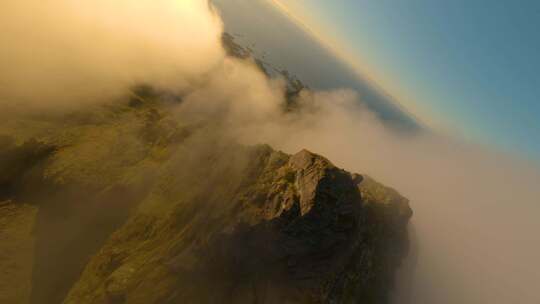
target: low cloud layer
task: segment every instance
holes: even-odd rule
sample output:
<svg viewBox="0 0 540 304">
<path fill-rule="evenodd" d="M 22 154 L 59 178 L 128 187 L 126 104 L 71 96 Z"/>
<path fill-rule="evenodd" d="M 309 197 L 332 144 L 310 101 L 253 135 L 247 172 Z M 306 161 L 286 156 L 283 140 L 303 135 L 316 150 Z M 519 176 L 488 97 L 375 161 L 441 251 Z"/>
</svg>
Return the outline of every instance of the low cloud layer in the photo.
<svg viewBox="0 0 540 304">
<path fill-rule="evenodd" d="M 221 24 L 205 1 L 188 0 L 176 1 L 159 0 L 129 1 L 65 1 L 7 0 L 0 12 L 0 27 L 7 29 L 0 38 L 0 68 L 0 106 L 21 105 L 51 110 L 112 99 L 122 94 L 133 84 L 144 83 L 182 93 L 183 102 L 172 110 L 178 119 L 187 123 L 212 122 L 229 137 L 246 144 L 266 143 L 290 153 L 306 148 L 325 156 L 339 166 L 355 172 L 366 173 L 395 188 L 410 199 L 415 213 L 413 221 L 415 244 L 410 262 L 417 261 L 400 279 L 396 303 L 408 303 L 404 294 L 410 294 L 410 303 L 539 303 L 535 287 L 540 280 L 537 258 L 540 254 L 539 222 L 540 173 L 537 166 L 475 144 L 427 131 L 412 135 L 398 134 L 389 129 L 362 105 L 355 92 L 346 89 L 327 92 L 302 92 L 296 101 L 300 107 L 294 111 L 284 111 L 285 82 L 281 79 L 268 79 L 252 61 L 226 58 L 220 45 Z"/>
<path fill-rule="evenodd" d="M 2 31 L 0 38 L 0 101 L 3 106 L 37 107 L 44 109 L 74 106 L 108 100 L 125 93 L 126 89 L 134 84 L 149 83 L 162 88 L 180 90 L 208 71 L 223 58 L 223 51 L 219 46 L 221 27 L 220 19 L 209 11 L 208 2 L 197 0 L 167 0 L 109 1 L 105 0 L 85 1 L 62 0 L 56 1 L 24 0 L 7 0 L 2 2 L 0 13 L 0 27 Z"/>
</svg>

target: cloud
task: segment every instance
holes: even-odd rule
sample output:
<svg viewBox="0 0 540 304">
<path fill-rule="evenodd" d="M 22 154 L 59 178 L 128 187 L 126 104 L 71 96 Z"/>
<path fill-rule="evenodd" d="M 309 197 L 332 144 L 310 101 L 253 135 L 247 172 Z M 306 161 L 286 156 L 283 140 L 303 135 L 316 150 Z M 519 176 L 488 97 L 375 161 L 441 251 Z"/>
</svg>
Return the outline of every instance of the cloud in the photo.
<svg viewBox="0 0 540 304">
<path fill-rule="evenodd" d="M 29 0 L 5 0 L 0 11 L 0 26 L 2 30 L 0 56 L 0 106 L 15 105 L 38 107 L 44 109 L 73 106 L 111 99 L 125 93 L 126 89 L 134 84 L 147 83 L 168 89 L 181 90 L 213 68 L 224 56 L 220 46 L 221 22 L 210 10 L 207 2 L 198 0 L 146 0 L 130 1 L 126 0 L 110 1 L 105 0 L 85 1 L 65 0 L 51 1 Z"/>
</svg>

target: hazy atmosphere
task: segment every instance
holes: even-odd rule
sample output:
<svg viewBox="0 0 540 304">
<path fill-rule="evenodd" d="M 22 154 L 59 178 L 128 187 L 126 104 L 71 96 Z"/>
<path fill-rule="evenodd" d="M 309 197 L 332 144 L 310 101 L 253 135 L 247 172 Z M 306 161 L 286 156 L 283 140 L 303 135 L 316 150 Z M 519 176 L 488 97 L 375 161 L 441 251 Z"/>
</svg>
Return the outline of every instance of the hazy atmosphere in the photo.
<svg viewBox="0 0 540 304">
<path fill-rule="evenodd" d="M 469 116 L 459 119 L 467 104 L 454 106 L 449 93 L 482 99 L 482 93 L 471 94 L 456 81 L 457 92 L 400 96 L 396 93 L 418 89 L 403 73 L 381 78 L 390 70 L 368 55 L 379 45 L 368 46 L 363 61 L 344 50 L 351 47 L 361 54 L 364 29 L 353 32 L 354 19 L 371 14 L 373 19 L 384 18 L 371 1 L 323 3 L 319 1 L 214 0 L 68 1 L 7 0 L 0 11 L 0 71 L 0 142 L 6 143 L 0 152 L 0 251 L 8 252 L 0 257 L 0 278 L 21 277 L 21 282 L 0 283 L 0 303 L 260 303 L 329 303 L 387 303 L 385 298 L 374 298 L 368 290 L 387 291 L 391 304 L 468 303 L 540 303 L 536 286 L 540 280 L 540 221 L 540 166 L 536 152 L 538 123 L 520 119 L 522 110 L 509 111 L 516 121 L 503 133 L 485 120 L 477 108 L 466 111 L 480 122 L 476 132 Z M 394 270 L 393 261 L 373 259 L 382 266 L 357 275 L 368 279 L 346 283 L 342 271 L 373 251 L 398 256 L 399 246 L 367 248 L 341 240 L 343 227 L 310 225 L 333 211 L 306 217 L 304 202 L 312 190 L 314 204 L 336 194 L 338 203 L 358 194 L 367 200 L 372 193 L 351 175 L 333 166 L 377 180 L 406 198 L 413 214 L 408 224 L 407 254 Z M 328 238 L 356 253 L 344 258 L 342 252 L 328 262 L 324 238 L 305 253 L 297 235 L 325 234 L 338 230 Z M 318 185 L 311 187 L 313 167 L 297 169 L 303 148 L 317 154 L 308 161 L 324 168 Z M 252 172 L 254 154 L 249 147 L 267 144 L 272 151 L 267 164 Z M 359 10 L 344 16 L 343 23 L 351 22 L 347 31 L 340 25 L 317 32 L 336 18 L 335 12 L 347 7 Z M 383 268 L 396 276 L 395 282 L 377 278 L 377 285 L 365 284 Z M 25 210 L 16 208 L 35 208 L 35 221 L 23 222 L 28 215 L 11 220 L 9 216 Z M 432 18 L 428 4 L 415 0 L 410 8 Z M 19 247 L 8 245 L 27 229 L 32 239 Z M 283 254 L 273 245 L 283 238 L 296 244 Z M 283 273 L 268 270 L 274 262 L 290 256 Z M 353 225 L 365 234 L 363 224 L 377 221 L 358 210 L 362 217 Z M 417 79 L 430 78 L 422 68 L 404 64 Z M 325 280 L 312 283 L 302 261 Z M 288 222 L 293 213 L 290 201 L 300 203 L 298 220 Z M 538 104 L 533 90 L 525 107 L 534 112 Z M 257 192 L 267 187 L 280 194 L 261 199 Z M 529 135 L 526 142 L 510 148 L 513 136 Z M 232 204 L 254 198 L 245 210 Z M 413 98 L 445 96 L 431 103 Z M 427 82 L 421 82 L 426 91 L 437 91 Z M 350 46 L 329 45 L 349 39 Z M 360 286 L 357 292 L 347 292 L 350 284 Z M 395 236 L 381 243 L 403 242 Z M 520 107 L 518 100 L 505 106 Z M 388 230 L 399 235 L 397 225 Z M 222 298 L 211 298 L 212 289 Z M 430 33 L 416 33 L 430 40 Z M 537 57 L 528 59 L 540 67 Z M 383 29 L 372 34 L 388 35 Z"/>
</svg>

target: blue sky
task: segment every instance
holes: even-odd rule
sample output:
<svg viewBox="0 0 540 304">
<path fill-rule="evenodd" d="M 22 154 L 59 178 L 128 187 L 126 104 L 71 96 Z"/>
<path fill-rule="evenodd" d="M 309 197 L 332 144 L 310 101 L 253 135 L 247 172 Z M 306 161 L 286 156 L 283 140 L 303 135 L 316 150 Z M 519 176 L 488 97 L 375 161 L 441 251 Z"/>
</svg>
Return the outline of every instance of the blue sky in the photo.
<svg viewBox="0 0 540 304">
<path fill-rule="evenodd" d="M 429 124 L 442 129 L 456 133 L 470 140 L 497 145 L 508 151 L 513 151 L 540 160 L 540 2 L 523 0 L 518 2 L 509 1 L 467 0 L 440 1 L 426 0 L 332 0 L 280 0 L 279 2 L 321 39 L 332 45 L 365 73 L 398 100 L 403 106 Z"/>
</svg>

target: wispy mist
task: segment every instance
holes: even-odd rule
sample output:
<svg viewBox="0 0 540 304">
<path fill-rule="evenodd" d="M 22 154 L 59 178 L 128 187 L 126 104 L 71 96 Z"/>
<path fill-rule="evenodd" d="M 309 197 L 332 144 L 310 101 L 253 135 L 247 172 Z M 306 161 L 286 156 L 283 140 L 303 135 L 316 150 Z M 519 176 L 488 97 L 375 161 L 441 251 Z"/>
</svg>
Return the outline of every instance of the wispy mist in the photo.
<svg viewBox="0 0 540 304">
<path fill-rule="evenodd" d="M 540 280 L 540 268 L 536 259 L 540 256 L 539 222 L 540 174 L 537 166 L 473 143 L 427 131 L 412 135 L 396 134 L 364 107 L 354 91 L 345 89 L 325 92 L 303 91 L 296 100 L 297 108 L 285 112 L 285 84 L 283 79 L 268 79 L 252 61 L 226 58 L 220 45 L 221 21 L 208 8 L 206 1 L 187 0 L 95 1 L 66 1 L 7 0 L 0 11 L 0 28 L 4 29 L 0 38 L 0 107 L 20 106 L 50 110 L 110 100 L 125 93 L 133 84 L 148 83 L 156 87 L 181 93 L 183 102 L 172 109 L 177 119 L 187 123 L 214 123 L 224 135 L 246 144 L 266 143 L 290 153 L 306 148 L 323 155 L 350 171 L 368 174 L 397 189 L 412 201 L 416 265 L 399 283 L 400 292 L 409 286 L 410 303 L 538 303 L 537 285 Z M 396 303 L 408 303 L 402 294 L 398 294 Z"/>
</svg>

